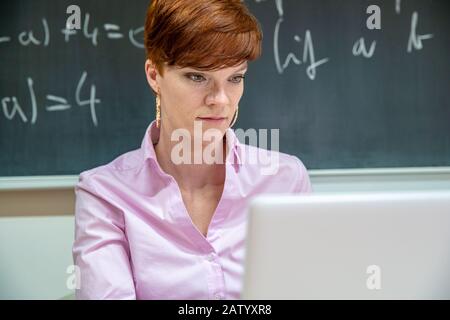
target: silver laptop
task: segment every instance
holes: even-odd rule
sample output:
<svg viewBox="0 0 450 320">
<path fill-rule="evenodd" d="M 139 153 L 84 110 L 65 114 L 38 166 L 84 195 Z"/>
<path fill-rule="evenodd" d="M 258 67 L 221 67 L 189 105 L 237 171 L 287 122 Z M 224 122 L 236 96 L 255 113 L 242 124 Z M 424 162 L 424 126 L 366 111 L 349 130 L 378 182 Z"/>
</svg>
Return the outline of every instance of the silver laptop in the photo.
<svg viewBox="0 0 450 320">
<path fill-rule="evenodd" d="M 244 280 L 241 299 L 450 299 L 450 191 L 431 192 L 413 192 L 344 194 L 258 196 L 250 201 L 248 218 Z"/>
</svg>

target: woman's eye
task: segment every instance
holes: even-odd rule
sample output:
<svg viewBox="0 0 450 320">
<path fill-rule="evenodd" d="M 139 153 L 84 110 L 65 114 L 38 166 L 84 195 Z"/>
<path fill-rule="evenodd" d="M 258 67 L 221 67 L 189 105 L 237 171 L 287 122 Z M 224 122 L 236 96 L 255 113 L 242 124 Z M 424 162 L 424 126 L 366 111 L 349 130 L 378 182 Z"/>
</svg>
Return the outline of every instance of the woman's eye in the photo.
<svg viewBox="0 0 450 320">
<path fill-rule="evenodd" d="M 239 83 L 244 79 L 246 78 L 243 76 L 235 76 L 237 77 L 233 77 L 231 80 L 231 82 L 235 83 Z"/>
<path fill-rule="evenodd" d="M 202 75 L 194 74 L 188 74 L 187 77 L 191 80 L 195 82 L 201 82 L 205 80 L 206 80 Z"/>
</svg>

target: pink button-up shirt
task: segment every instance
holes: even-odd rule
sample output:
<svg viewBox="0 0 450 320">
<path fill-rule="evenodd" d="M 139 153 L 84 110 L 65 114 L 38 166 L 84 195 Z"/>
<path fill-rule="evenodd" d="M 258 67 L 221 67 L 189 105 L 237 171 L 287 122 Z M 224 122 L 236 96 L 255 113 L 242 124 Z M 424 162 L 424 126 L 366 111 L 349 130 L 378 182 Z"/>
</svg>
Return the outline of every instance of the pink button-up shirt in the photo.
<svg viewBox="0 0 450 320">
<path fill-rule="evenodd" d="M 311 184 L 305 167 L 297 157 L 278 152 L 278 166 L 276 174 L 263 174 L 263 165 L 250 161 L 250 156 L 262 152 L 273 155 L 275 151 L 268 151 L 240 143 L 232 128 L 226 131 L 227 152 L 225 161 L 226 175 L 222 196 L 211 220 L 206 238 L 194 225 L 186 209 L 177 183 L 174 178 L 163 171 L 158 163 L 153 145 L 159 138 L 159 131 L 154 120 L 147 129 L 140 149 L 133 150 L 118 157 L 108 164 L 82 172 L 75 188 L 76 197 L 75 220 L 75 241 L 73 245 L 73 256 L 78 276 L 77 299 L 238 299 L 240 295 L 244 264 L 247 204 L 251 197 L 261 194 L 311 192 Z"/>
</svg>

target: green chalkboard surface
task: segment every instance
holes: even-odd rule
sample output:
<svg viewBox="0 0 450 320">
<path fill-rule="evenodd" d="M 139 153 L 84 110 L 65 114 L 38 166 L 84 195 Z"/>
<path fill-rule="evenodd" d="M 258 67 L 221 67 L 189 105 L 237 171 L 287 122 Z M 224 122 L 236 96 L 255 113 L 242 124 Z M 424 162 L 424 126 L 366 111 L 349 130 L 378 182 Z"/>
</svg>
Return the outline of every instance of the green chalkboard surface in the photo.
<svg viewBox="0 0 450 320">
<path fill-rule="evenodd" d="M 450 166 L 450 2 L 446 0 L 375 0 L 245 0 L 261 24 L 264 36 L 262 59 L 250 64 L 236 128 L 279 129 L 279 150 L 298 156 L 309 169 L 411 167 Z M 88 0 L 20 0 L 0 2 L 0 176 L 64 175 L 73 174 L 108 162 L 123 153 L 138 148 L 146 128 L 154 118 L 154 99 L 145 79 L 144 68 L 143 27 L 148 1 Z M 77 4 L 81 9 L 82 29 L 74 31 L 65 30 L 67 6 Z M 370 15 L 366 11 L 371 4 L 380 7 L 381 29 L 369 29 L 366 23 Z"/>
</svg>

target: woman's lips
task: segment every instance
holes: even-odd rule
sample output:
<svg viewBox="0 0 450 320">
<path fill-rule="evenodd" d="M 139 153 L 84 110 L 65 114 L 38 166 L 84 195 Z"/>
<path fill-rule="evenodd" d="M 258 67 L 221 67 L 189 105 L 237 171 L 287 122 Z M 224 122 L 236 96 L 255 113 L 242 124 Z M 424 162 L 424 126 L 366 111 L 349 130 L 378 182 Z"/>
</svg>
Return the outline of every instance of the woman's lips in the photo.
<svg viewBox="0 0 450 320">
<path fill-rule="evenodd" d="M 204 121 L 215 123 L 219 123 L 227 119 L 224 117 L 198 117 L 197 119 Z"/>
</svg>

